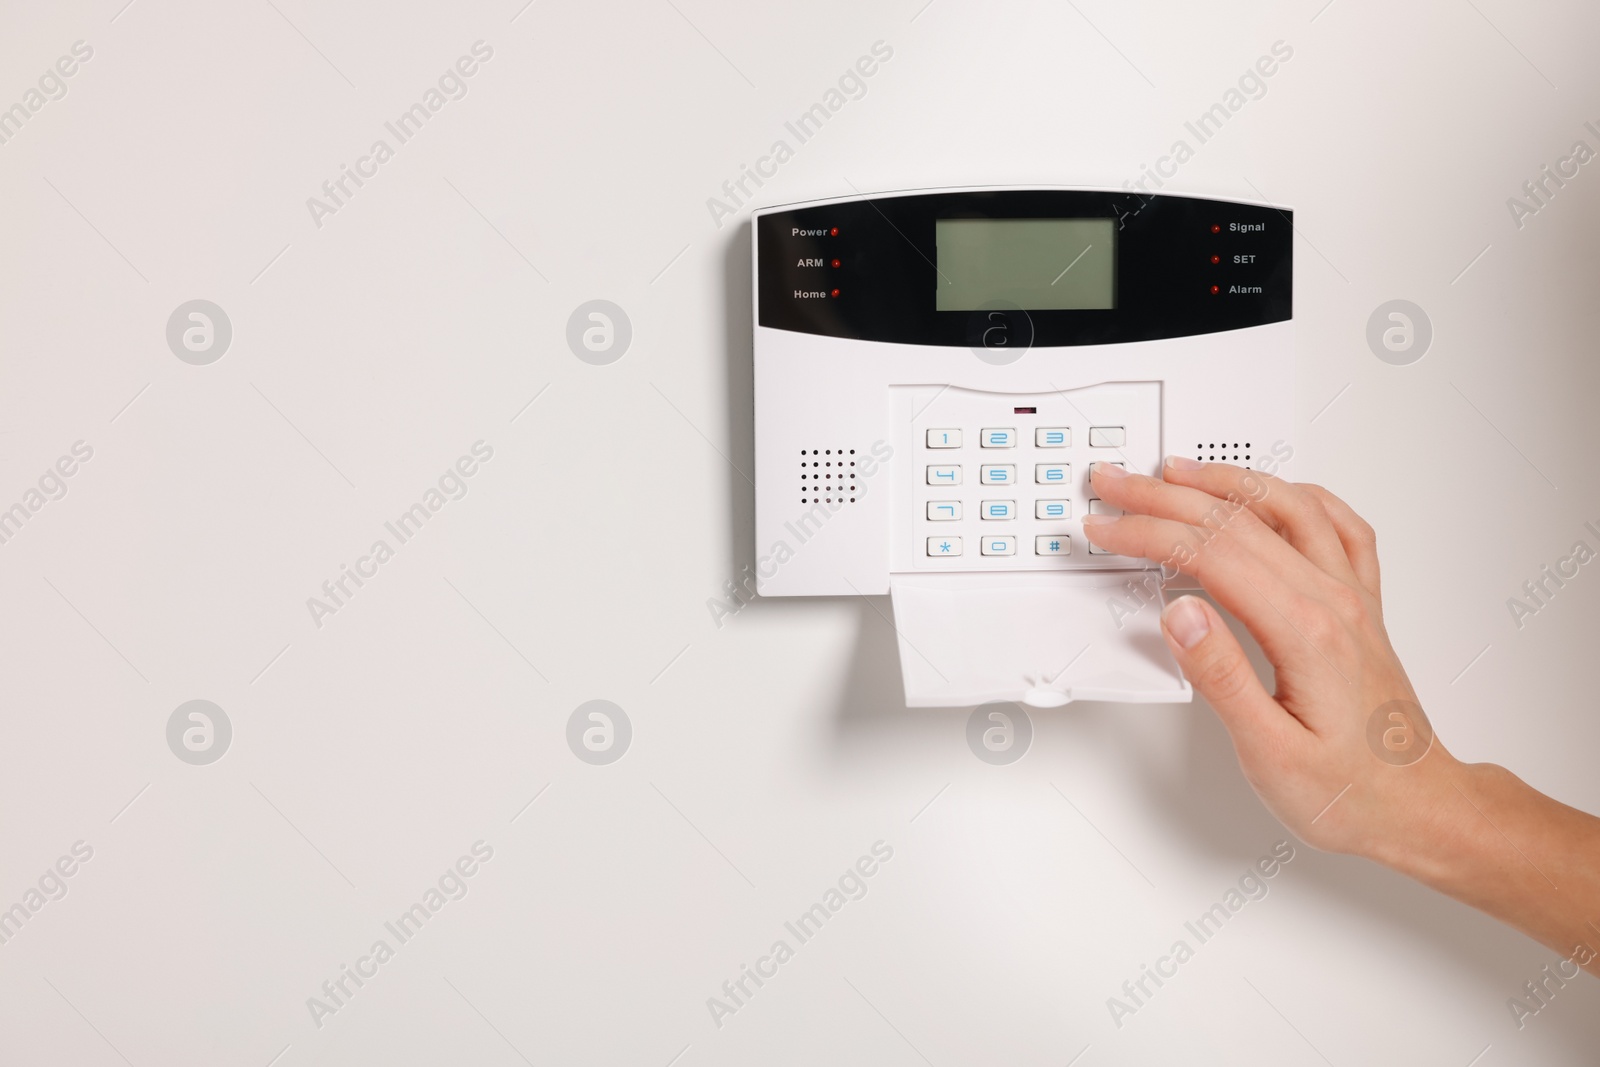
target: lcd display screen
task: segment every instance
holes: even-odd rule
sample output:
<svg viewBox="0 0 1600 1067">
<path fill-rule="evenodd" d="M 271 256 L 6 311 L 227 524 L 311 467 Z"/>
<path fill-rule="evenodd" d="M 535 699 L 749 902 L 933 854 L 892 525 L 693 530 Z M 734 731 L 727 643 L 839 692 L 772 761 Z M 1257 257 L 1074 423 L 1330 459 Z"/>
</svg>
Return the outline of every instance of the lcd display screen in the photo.
<svg viewBox="0 0 1600 1067">
<path fill-rule="evenodd" d="M 961 219 L 935 219 L 937 288 L 936 309 L 940 311 L 968 311 L 1007 305 L 1032 310 L 1110 309 L 1115 307 L 1116 219 L 1108 218 Z"/>
</svg>

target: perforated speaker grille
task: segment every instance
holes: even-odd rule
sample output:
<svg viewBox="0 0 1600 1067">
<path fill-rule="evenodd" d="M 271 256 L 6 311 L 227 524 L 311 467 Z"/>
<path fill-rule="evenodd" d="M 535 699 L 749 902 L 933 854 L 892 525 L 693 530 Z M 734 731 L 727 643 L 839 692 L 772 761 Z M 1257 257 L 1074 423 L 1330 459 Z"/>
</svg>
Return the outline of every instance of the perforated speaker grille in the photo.
<svg viewBox="0 0 1600 1067">
<path fill-rule="evenodd" d="M 855 503 L 857 498 L 856 459 L 857 450 L 853 448 L 800 449 L 801 486 L 800 503 Z"/>
<path fill-rule="evenodd" d="M 1227 462 L 1249 467 L 1252 454 L 1252 444 L 1247 441 L 1242 442 L 1235 440 L 1217 440 L 1208 442 L 1200 442 L 1195 445 L 1195 459 L 1204 462 Z"/>
</svg>

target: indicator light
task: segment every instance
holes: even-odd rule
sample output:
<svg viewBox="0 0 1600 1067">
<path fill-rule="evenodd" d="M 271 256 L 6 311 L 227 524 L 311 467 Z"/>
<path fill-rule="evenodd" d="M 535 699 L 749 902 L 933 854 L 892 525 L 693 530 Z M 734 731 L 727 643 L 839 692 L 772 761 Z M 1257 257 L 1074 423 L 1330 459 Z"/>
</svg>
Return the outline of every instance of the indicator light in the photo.
<svg viewBox="0 0 1600 1067">
<path fill-rule="evenodd" d="M 1214 234 L 1220 233 L 1221 229 L 1220 225 L 1214 223 L 1211 227 L 1211 232 Z"/>
<path fill-rule="evenodd" d="M 1027 407 L 1014 407 L 1014 414 L 1036 414 L 1037 408 L 1033 406 L 1029 406 Z"/>
<path fill-rule="evenodd" d="M 1211 294 L 1216 294 L 1220 293 L 1220 285 L 1213 284 L 1210 288 Z"/>
<path fill-rule="evenodd" d="M 1210 258 L 1210 262 L 1213 264 L 1220 264 L 1220 255 L 1213 254 Z"/>
<path fill-rule="evenodd" d="M 831 260 L 831 266 L 834 268 L 839 268 L 841 265 L 841 260 L 836 258 Z"/>
<path fill-rule="evenodd" d="M 839 231 L 837 227 L 830 228 L 830 236 L 835 236 L 835 237 L 839 235 Z"/>
<path fill-rule="evenodd" d="M 838 298 L 841 291 L 836 288 L 830 291 L 833 298 Z"/>
</svg>

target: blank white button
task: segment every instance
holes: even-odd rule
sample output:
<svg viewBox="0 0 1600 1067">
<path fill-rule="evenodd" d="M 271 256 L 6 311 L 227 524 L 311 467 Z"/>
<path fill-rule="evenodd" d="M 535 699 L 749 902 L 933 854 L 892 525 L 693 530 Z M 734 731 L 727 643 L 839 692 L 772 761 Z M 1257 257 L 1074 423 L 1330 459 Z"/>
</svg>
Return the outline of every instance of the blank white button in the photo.
<svg viewBox="0 0 1600 1067">
<path fill-rule="evenodd" d="M 1114 507 L 1108 504 L 1104 501 L 1098 498 L 1089 500 L 1089 514 L 1094 515 L 1112 515 L 1119 516 L 1125 514 L 1122 510 Z"/>
<path fill-rule="evenodd" d="M 961 485 L 961 466 L 939 466 L 929 465 L 927 469 L 927 485 Z"/>
<path fill-rule="evenodd" d="M 937 521 L 959 520 L 962 516 L 962 505 L 960 501 L 928 501 L 927 506 L 927 519 Z"/>
<path fill-rule="evenodd" d="M 992 465 L 980 467 L 980 483 L 986 485 L 1014 484 L 1016 476 L 1015 466 L 1009 465 L 997 466 Z"/>
<path fill-rule="evenodd" d="M 985 556 L 1010 556 L 1015 554 L 1016 548 L 1016 538 L 1011 536 L 991 536 L 981 538 L 981 554 Z"/>
<path fill-rule="evenodd" d="M 985 428 L 980 431 L 980 443 L 982 448 L 1011 448 L 1016 446 L 1016 433 L 1014 429 L 1006 428 Z"/>
<path fill-rule="evenodd" d="M 1109 550 L 1096 545 L 1091 542 L 1089 545 L 1089 554 L 1114 554 Z"/>
<path fill-rule="evenodd" d="M 1091 427 L 1089 431 L 1089 443 L 1091 447 L 1123 447 L 1125 443 L 1125 427 Z"/>
<path fill-rule="evenodd" d="M 928 429 L 926 433 L 927 448 L 959 448 L 962 443 L 962 431 L 958 429 Z"/>
<path fill-rule="evenodd" d="M 1071 433 L 1070 428 L 1042 428 L 1036 428 L 1035 441 L 1037 447 L 1069 447 L 1071 443 Z"/>
<path fill-rule="evenodd" d="M 1063 464 L 1037 464 L 1036 469 L 1036 484 L 1052 484 L 1065 485 L 1070 481 L 1070 466 Z"/>
<path fill-rule="evenodd" d="M 1035 549 L 1036 555 L 1069 555 L 1071 548 L 1070 538 L 1065 535 L 1042 535 L 1035 538 Z"/>
<path fill-rule="evenodd" d="M 1004 500 L 986 500 L 981 503 L 980 514 L 983 520 L 1009 520 L 1016 518 L 1016 505 L 1014 501 Z"/>
<path fill-rule="evenodd" d="M 1056 500 L 1038 499 L 1036 503 L 1036 518 L 1043 519 L 1067 519 L 1072 517 L 1071 500 Z"/>
<path fill-rule="evenodd" d="M 947 556 L 960 556 L 962 552 L 962 537 L 930 537 L 927 541 L 927 553 L 930 557 Z"/>
</svg>

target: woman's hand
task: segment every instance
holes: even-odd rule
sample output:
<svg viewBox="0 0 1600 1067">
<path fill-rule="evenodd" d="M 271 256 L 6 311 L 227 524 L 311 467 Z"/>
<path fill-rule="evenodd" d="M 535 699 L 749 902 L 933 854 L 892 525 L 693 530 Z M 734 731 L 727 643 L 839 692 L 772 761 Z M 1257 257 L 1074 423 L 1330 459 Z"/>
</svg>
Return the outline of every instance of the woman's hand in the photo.
<svg viewBox="0 0 1600 1067">
<path fill-rule="evenodd" d="M 1319 487 L 1296 484 L 1241 467 L 1170 457 L 1162 481 L 1099 462 L 1091 472 L 1095 492 L 1126 515 L 1086 517 L 1085 534 L 1093 543 L 1121 555 L 1153 559 L 1192 576 L 1251 631 L 1276 669 L 1277 692 L 1268 694 L 1239 644 L 1211 606 L 1197 597 L 1179 597 L 1163 612 L 1163 631 L 1186 676 L 1221 717 L 1234 742 L 1244 774 L 1264 803 L 1289 828 L 1314 847 L 1384 859 L 1420 834 L 1434 832 L 1455 795 L 1449 783 L 1456 761 L 1432 737 L 1413 688 L 1383 628 L 1378 562 L 1372 528 L 1341 500 Z M 1377 757 L 1368 740 L 1374 715 L 1381 726 L 1376 733 L 1390 760 Z"/>
<path fill-rule="evenodd" d="M 1313 847 L 1361 855 L 1401 871 L 1511 924 L 1565 956 L 1557 971 L 1582 967 L 1600 974 L 1600 820 L 1552 800 L 1494 764 L 1461 764 L 1437 742 L 1383 625 L 1374 531 L 1346 503 L 1320 487 L 1293 483 L 1236 466 L 1169 457 L 1160 480 L 1098 462 L 1090 475 L 1097 495 L 1126 514 L 1085 516 L 1084 533 L 1094 544 L 1121 555 L 1152 560 L 1196 578 L 1216 601 L 1244 623 L 1276 670 L 1276 692 L 1269 694 L 1216 610 L 1196 596 L 1178 597 L 1163 611 L 1162 632 L 1186 675 L 1228 728 L 1246 778 L 1271 812 Z"/>
</svg>

